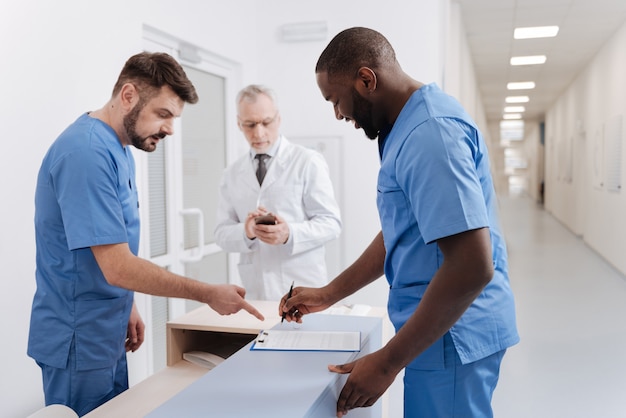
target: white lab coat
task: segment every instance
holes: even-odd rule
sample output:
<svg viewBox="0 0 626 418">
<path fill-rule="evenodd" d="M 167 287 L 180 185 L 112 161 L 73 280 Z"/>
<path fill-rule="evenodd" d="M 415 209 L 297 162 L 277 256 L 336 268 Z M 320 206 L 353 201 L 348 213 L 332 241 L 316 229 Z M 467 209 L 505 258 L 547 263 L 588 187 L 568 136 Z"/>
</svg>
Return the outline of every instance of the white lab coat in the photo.
<svg viewBox="0 0 626 418">
<path fill-rule="evenodd" d="M 340 210 L 335 200 L 327 163 L 322 155 L 316 151 L 289 142 L 281 136 L 279 148 L 269 167 L 261 187 L 258 183 L 249 154 L 243 156 L 224 170 L 219 191 L 219 202 L 215 232 L 216 242 L 224 251 L 240 253 L 238 268 L 241 281 L 246 290 L 246 298 L 260 300 L 278 300 L 288 291 L 292 281 L 298 286 L 308 286 L 317 287 L 325 285 L 328 281 L 325 259 L 325 243 L 338 237 L 341 230 Z M 286 245 L 268 245 L 257 239 L 251 241 L 245 236 L 244 223 L 248 214 L 260 205 L 284 218 L 289 225 L 290 235 Z"/>
</svg>

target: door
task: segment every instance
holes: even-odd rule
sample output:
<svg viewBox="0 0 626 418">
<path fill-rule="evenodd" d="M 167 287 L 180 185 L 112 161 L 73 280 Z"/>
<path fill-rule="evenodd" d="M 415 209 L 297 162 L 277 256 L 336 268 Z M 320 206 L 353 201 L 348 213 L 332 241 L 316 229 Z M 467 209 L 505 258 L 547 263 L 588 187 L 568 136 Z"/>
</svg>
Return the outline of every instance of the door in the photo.
<svg viewBox="0 0 626 418">
<path fill-rule="evenodd" d="M 214 242 L 213 232 L 217 205 L 219 180 L 226 165 L 228 126 L 236 126 L 226 101 L 233 94 L 228 89 L 237 73 L 236 65 L 213 64 L 207 52 L 204 58 L 199 55 L 190 62 L 180 58 L 177 40 L 147 32 L 144 41 L 144 50 L 166 52 L 178 59 L 198 92 L 199 102 L 193 105 L 186 104 L 181 117 L 175 122 L 175 134 L 163 141 L 152 154 L 134 150 L 137 166 L 142 228 L 140 256 L 175 273 L 210 283 L 228 283 L 228 257 Z M 198 302 L 137 294 L 135 300 L 146 326 L 146 338 L 141 350 L 129 357 L 129 375 L 132 385 L 166 366 L 166 322 L 200 306 Z M 186 45 L 187 54 L 190 47 Z"/>
</svg>

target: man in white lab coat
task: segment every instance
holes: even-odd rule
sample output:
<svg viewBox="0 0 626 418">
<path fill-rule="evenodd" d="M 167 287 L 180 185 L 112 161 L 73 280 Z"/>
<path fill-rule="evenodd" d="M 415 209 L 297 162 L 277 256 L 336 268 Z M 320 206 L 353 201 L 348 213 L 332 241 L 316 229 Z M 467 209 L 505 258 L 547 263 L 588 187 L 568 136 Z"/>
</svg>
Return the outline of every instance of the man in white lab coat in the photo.
<svg viewBox="0 0 626 418">
<path fill-rule="evenodd" d="M 264 86 L 250 85 L 241 90 L 237 97 L 238 124 L 250 146 L 250 151 L 224 170 L 219 190 L 219 203 L 215 233 L 217 243 L 224 251 L 240 253 L 239 272 L 248 299 L 279 301 L 292 284 L 303 286 L 322 286 L 328 282 L 325 260 L 325 244 L 339 235 L 341 228 L 340 212 L 335 198 L 327 164 L 323 156 L 316 151 L 291 143 L 279 133 L 281 118 L 273 92 Z M 258 219 L 264 215 L 274 215 L 264 222 Z"/>
</svg>

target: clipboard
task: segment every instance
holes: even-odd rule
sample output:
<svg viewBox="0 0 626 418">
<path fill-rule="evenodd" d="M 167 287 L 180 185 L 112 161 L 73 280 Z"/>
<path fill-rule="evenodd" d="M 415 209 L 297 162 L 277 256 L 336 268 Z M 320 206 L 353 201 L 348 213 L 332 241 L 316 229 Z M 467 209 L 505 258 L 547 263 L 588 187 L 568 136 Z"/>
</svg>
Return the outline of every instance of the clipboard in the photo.
<svg viewBox="0 0 626 418">
<path fill-rule="evenodd" d="M 358 331 L 313 331 L 291 330 L 271 330 L 262 330 L 258 335 L 250 349 L 252 351 L 330 351 L 359 352 L 361 349 L 361 333 Z"/>
</svg>

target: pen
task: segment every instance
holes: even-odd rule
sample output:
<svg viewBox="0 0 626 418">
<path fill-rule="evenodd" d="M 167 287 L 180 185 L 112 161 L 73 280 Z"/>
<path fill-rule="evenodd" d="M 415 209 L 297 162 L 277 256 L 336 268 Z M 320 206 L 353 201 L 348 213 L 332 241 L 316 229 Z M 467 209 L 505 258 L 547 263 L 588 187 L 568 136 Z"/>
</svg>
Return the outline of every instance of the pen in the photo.
<svg viewBox="0 0 626 418">
<path fill-rule="evenodd" d="M 292 280 L 292 283 L 288 293 L 287 300 L 292 296 L 293 286 L 294 288 L 294 283 Z M 283 312 L 281 322 L 282 324 L 284 320 L 285 320 L 287 312 Z"/>
</svg>

